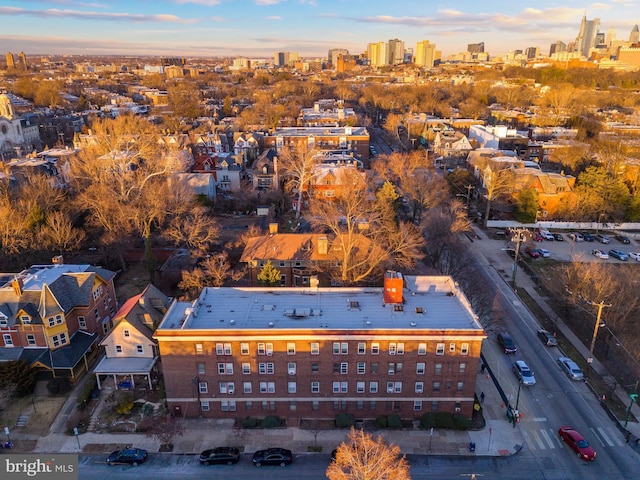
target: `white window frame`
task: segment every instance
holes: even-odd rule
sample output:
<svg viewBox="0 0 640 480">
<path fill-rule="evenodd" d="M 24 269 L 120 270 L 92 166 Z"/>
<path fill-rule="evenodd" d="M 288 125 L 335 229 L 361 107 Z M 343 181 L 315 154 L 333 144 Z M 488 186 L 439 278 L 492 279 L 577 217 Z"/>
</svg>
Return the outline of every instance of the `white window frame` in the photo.
<svg viewBox="0 0 640 480">
<path fill-rule="evenodd" d="M 137 344 L 136 347 L 136 352 L 139 356 L 140 355 L 144 354 L 144 346 L 140 344 Z"/>
<path fill-rule="evenodd" d="M 240 350 L 241 348 L 241 355 L 249 355 L 250 352 L 249 347 L 249 343 L 241 343 Z"/>
<path fill-rule="evenodd" d="M 418 362 L 416 365 L 416 374 L 419 375 L 424 375 L 426 370 L 426 364 L 421 362 Z"/>
<path fill-rule="evenodd" d="M 348 363 L 346 362 L 341 362 L 340 367 L 340 373 L 343 374 L 348 374 Z"/>
<path fill-rule="evenodd" d="M 288 342 L 287 345 L 287 355 L 295 355 L 296 353 L 296 346 L 295 342 Z"/>
<path fill-rule="evenodd" d="M 462 343 L 461 346 L 461 355 L 465 355 L 465 356 L 469 354 L 469 343 Z"/>
<path fill-rule="evenodd" d="M 297 392 L 297 383 L 294 381 L 289 381 L 288 384 L 288 393 L 291 394 L 296 394 Z"/>
<path fill-rule="evenodd" d="M 313 355 L 319 355 L 319 343 L 313 342 L 310 345 L 310 354 Z"/>
<path fill-rule="evenodd" d="M 420 394 L 424 393 L 424 382 L 415 382 L 415 393 Z"/>
<path fill-rule="evenodd" d="M 377 342 L 373 342 L 371 345 L 371 355 L 378 355 L 379 353 L 379 343 Z"/>
<path fill-rule="evenodd" d="M 357 353 L 360 355 L 362 355 L 366 354 L 366 342 L 359 342 L 358 345 L 358 349 Z"/>
<path fill-rule="evenodd" d="M 311 384 L 311 392 L 312 394 L 316 394 L 320 393 L 320 382 L 318 381 L 312 381 Z"/>
<path fill-rule="evenodd" d="M 246 394 L 251 394 L 252 392 L 252 384 L 250 381 L 247 381 L 243 382 L 243 393 Z"/>
<path fill-rule="evenodd" d="M 366 374 L 366 362 L 358 362 L 357 365 L 357 374 Z"/>
<path fill-rule="evenodd" d="M 121 345 L 115 345 L 115 351 L 116 355 L 122 355 L 123 353 L 123 346 Z"/>
<path fill-rule="evenodd" d="M 379 385 L 378 386 L 378 381 L 370 381 L 369 384 L 369 392 L 373 394 L 377 394 Z"/>
<path fill-rule="evenodd" d="M 419 343 L 418 345 L 417 354 L 420 355 L 426 355 L 427 351 L 427 344 L 425 343 Z"/>
<path fill-rule="evenodd" d="M 86 318 L 83 316 L 79 316 L 78 319 L 79 328 L 85 330 L 83 329 L 87 329 Z"/>
<path fill-rule="evenodd" d="M 443 343 L 438 343 L 436 346 L 436 355 L 441 356 L 445 354 L 445 344 Z"/>
<path fill-rule="evenodd" d="M 247 375 L 247 374 L 251 374 L 251 366 L 250 362 L 243 362 L 242 365 L 242 374 Z"/>
<path fill-rule="evenodd" d="M 364 381 L 358 381 L 356 385 L 356 393 L 361 393 L 359 394 L 365 393 L 366 387 L 366 382 Z"/>
<path fill-rule="evenodd" d="M 392 343 L 389 343 L 388 350 L 389 355 L 393 356 L 396 355 L 396 343 Z"/>
<path fill-rule="evenodd" d="M 205 381 L 200 381 L 198 385 L 199 393 L 202 394 L 207 394 L 208 392 L 208 383 Z"/>
</svg>

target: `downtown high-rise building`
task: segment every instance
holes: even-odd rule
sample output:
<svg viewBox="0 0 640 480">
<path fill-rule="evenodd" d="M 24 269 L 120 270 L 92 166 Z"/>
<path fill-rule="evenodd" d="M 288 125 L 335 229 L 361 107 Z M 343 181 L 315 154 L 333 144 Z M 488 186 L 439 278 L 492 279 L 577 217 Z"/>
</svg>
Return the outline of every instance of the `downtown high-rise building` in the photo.
<svg viewBox="0 0 640 480">
<path fill-rule="evenodd" d="M 300 55 L 296 52 L 276 52 L 274 55 L 274 66 L 279 67 L 290 67 L 294 66 L 294 64 L 300 60 Z"/>
<path fill-rule="evenodd" d="M 468 44 L 467 48 L 467 52 L 474 54 L 475 53 L 484 53 L 484 50 L 485 46 L 484 42 L 478 42 L 480 43 L 476 43 Z"/>
<path fill-rule="evenodd" d="M 635 44 L 640 43 L 640 33 L 639 26 L 636 24 L 632 29 L 629 36 L 629 40 L 628 40 L 630 44 Z"/>
<path fill-rule="evenodd" d="M 9 51 L 6 55 L 6 61 L 7 67 L 8 69 L 12 69 L 15 68 L 15 62 L 14 55 L 10 52 Z"/>
<path fill-rule="evenodd" d="M 427 40 L 417 43 L 414 63 L 418 66 L 423 66 L 429 68 L 434 67 L 435 57 L 435 50 L 436 44 L 431 43 Z"/>
<path fill-rule="evenodd" d="M 579 52 L 585 57 L 589 56 L 590 49 L 596 46 L 596 41 L 598 37 L 600 23 L 600 19 L 596 18 L 592 20 L 587 20 L 585 15 L 582 19 L 579 33 L 575 42 L 575 50 Z"/>
<path fill-rule="evenodd" d="M 337 65 L 339 56 L 342 55 L 344 56 L 349 55 L 349 51 L 346 49 L 337 48 L 335 49 L 329 49 L 327 57 L 327 61 L 329 65 L 335 68 Z"/>
<path fill-rule="evenodd" d="M 379 42 L 377 43 L 372 43 L 368 44 L 367 49 L 367 56 L 370 65 L 376 67 L 380 67 L 388 65 L 388 42 Z"/>
<path fill-rule="evenodd" d="M 398 65 L 404 63 L 404 57 L 405 51 L 404 42 L 398 39 L 391 39 L 388 43 L 388 65 Z"/>
</svg>

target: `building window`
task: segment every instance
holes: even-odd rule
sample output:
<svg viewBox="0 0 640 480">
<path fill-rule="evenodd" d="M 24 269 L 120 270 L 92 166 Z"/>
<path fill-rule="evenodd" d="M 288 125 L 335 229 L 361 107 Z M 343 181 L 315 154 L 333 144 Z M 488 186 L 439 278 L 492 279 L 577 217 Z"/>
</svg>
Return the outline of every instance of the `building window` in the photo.
<svg viewBox="0 0 640 480">
<path fill-rule="evenodd" d="M 394 389 L 394 382 L 390 381 L 388 382 L 387 383 L 387 390 L 386 390 L 388 394 L 393 393 Z"/>
<path fill-rule="evenodd" d="M 295 394 L 297 390 L 297 385 L 295 381 L 293 382 L 288 382 L 288 393 L 293 394 Z"/>
<path fill-rule="evenodd" d="M 285 263 L 284 261 L 280 261 L 279 264 L 280 267 L 285 267 Z"/>
<path fill-rule="evenodd" d="M 363 410 L 364 408 L 364 401 L 360 400 L 358 400 L 356 404 L 357 411 L 358 410 Z"/>
<path fill-rule="evenodd" d="M 318 355 L 319 353 L 319 343 L 311 343 L 310 348 L 310 353 L 313 355 Z"/>
<path fill-rule="evenodd" d="M 234 382 L 219 382 L 219 390 L 221 394 L 234 394 Z"/>
<path fill-rule="evenodd" d="M 436 347 L 436 355 L 444 355 L 445 349 L 445 344 L 443 343 L 438 343 Z"/>
<path fill-rule="evenodd" d="M 267 382 L 267 389 L 268 393 L 275 393 L 275 382 Z"/>
<path fill-rule="evenodd" d="M 431 410 L 434 411 L 438 411 L 439 407 L 439 402 L 437 401 L 432 401 L 431 406 Z"/>
<path fill-rule="evenodd" d="M 455 343 L 450 343 L 449 350 L 452 353 L 454 353 L 456 349 Z"/>
<path fill-rule="evenodd" d="M 464 373 L 466 369 L 466 362 L 465 364 L 464 362 L 459 364 L 459 373 Z"/>
<path fill-rule="evenodd" d="M 311 365 L 311 372 L 314 373 L 318 373 L 319 371 L 319 364 L 317 362 L 313 362 Z"/>
<path fill-rule="evenodd" d="M 424 383 L 422 382 L 415 382 L 415 393 L 422 394 L 424 390 Z"/>
<path fill-rule="evenodd" d="M 5 346 L 9 347 L 14 345 L 13 340 L 11 334 L 3 334 L 3 338 Z M 53 344 L 56 346 L 58 345 Z M 55 336 L 54 338 L 56 338 Z"/>
<path fill-rule="evenodd" d="M 287 343 L 287 354 L 290 355 L 295 355 L 296 352 L 295 343 Z"/>
<path fill-rule="evenodd" d="M 418 411 L 422 410 L 422 401 L 418 400 L 417 399 L 414 403 L 413 409 L 414 411 Z"/>
<path fill-rule="evenodd" d="M 222 401 L 221 404 L 221 410 L 226 412 L 227 411 L 236 411 L 236 402 L 234 401 Z"/>
<path fill-rule="evenodd" d="M 25 315 L 26 316 L 21 316 L 21 321 L 24 325 L 28 325 L 31 324 L 31 319 L 30 317 Z M 85 318 L 83 317 L 78 317 L 81 318 Z"/>
<path fill-rule="evenodd" d="M 221 375 L 232 375 L 233 373 L 233 363 L 218 363 L 218 373 Z"/>
<path fill-rule="evenodd" d="M 395 355 L 396 353 L 396 343 L 390 343 L 389 346 L 389 350 L 388 348 L 389 355 Z"/>
<path fill-rule="evenodd" d="M 333 382 L 333 393 L 339 393 L 340 391 L 340 382 Z"/>
<path fill-rule="evenodd" d="M 248 394 L 252 393 L 252 383 L 250 382 L 243 382 L 243 393 Z"/>
<path fill-rule="evenodd" d="M 376 342 L 371 344 L 371 354 L 374 355 L 378 355 L 379 353 L 379 343 Z"/>
<path fill-rule="evenodd" d="M 287 370 L 289 375 L 295 375 L 296 373 L 296 363 L 294 362 L 289 362 L 287 365 Z"/>
<path fill-rule="evenodd" d="M 87 328 L 85 316 L 79 316 L 78 318 L 79 328 L 84 329 L 86 329 Z"/>
<path fill-rule="evenodd" d="M 334 362 L 333 365 L 333 373 L 339 373 L 340 371 L 340 364 L 338 362 Z"/>
<path fill-rule="evenodd" d="M 122 345 L 115 345 L 115 350 L 116 354 L 120 355 L 123 354 L 123 349 Z"/>
<path fill-rule="evenodd" d="M 201 401 L 200 403 L 201 411 L 206 412 L 210 410 L 210 402 L 208 401 Z"/>
<path fill-rule="evenodd" d="M 427 349 L 427 344 L 425 343 L 421 343 L 419 344 L 418 345 L 418 349 L 417 351 L 418 355 L 426 355 Z"/>
<path fill-rule="evenodd" d="M 29 345 L 36 345 L 36 340 L 35 335 L 31 334 L 27 334 L 26 337 L 28 346 Z"/>
<path fill-rule="evenodd" d="M 272 375 L 274 374 L 274 363 L 270 362 L 268 363 L 267 364 L 267 374 Z"/>
<path fill-rule="evenodd" d="M 48 326 L 51 327 L 55 326 L 55 321 L 54 317 L 51 317 L 47 319 L 48 323 Z"/>
<path fill-rule="evenodd" d="M 242 363 L 242 374 L 250 374 L 251 372 L 251 367 L 250 363 L 246 362 Z"/>
<path fill-rule="evenodd" d="M 311 393 L 315 393 L 316 394 L 320 392 L 320 382 L 316 381 L 312 381 L 311 384 Z"/>
<path fill-rule="evenodd" d="M 436 392 L 440 391 L 441 386 L 440 382 L 433 382 L 433 391 Z"/>
<path fill-rule="evenodd" d="M 144 349 L 143 345 L 136 345 L 136 353 L 138 354 L 142 354 L 144 353 Z"/>
<path fill-rule="evenodd" d="M 266 346 L 266 355 L 269 356 L 273 355 L 273 344 L 271 343 L 266 343 L 265 348 Z"/>
<path fill-rule="evenodd" d="M 333 345 L 333 354 L 335 355 L 339 355 L 340 353 L 340 343 L 338 342 L 334 342 Z"/>
<path fill-rule="evenodd" d="M 358 362 L 357 365 L 357 373 L 360 374 L 365 374 L 366 372 L 366 363 L 364 362 Z"/>
<path fill-rule="evenodd" d="M 357 352 L 359 355 L 366 354 L 366 344 L 365 342 L 362 342 L 358 343 L 358 350 Z"/>
<path fill-rule="evenodd" d="M 388 366 L 388 374 L 390 375 L 394 375 L 395 373 L 395 363 L 389 363 Z"/>
<path fill-rule="evenodd" d="M 416 374 L 422 375 L 425 374 L 425 363 L 417 363 L 416 368 Z"/>
<path fill-rule="evenodd" d="M 467 343 L 462 343 L 461 346 L 461 355 L 468 355 L 469 348 L 469 344 Z"/>
<path fill-rule="evenodd" d="M 265 344 L 263 343 L 258 343 L 257 346 L 257 354 L 260 355 L 265 355 Z"/>
<path fill-rule="evenodd" d="M 461 382 L 457 382 L 457 389 L 458 391 L 462 391 L 464 386 L 464 382 L 460 381 Z"/>
<path fill-rule="evenodd" d="M 259 374 L 266 374 L 266 363 L 261 362 L 261 363 L 258 364 L 259 368 Z"/>
<path fill-rule="evenodd" d="M 202 375 L 206 374 L 205 373 L 205 363 L 197 363 L 197 374 Z"/>
<path fill-rule="evenodd" d="M 294 401 L 290 401 L 289 403 L 290 411 L 296 411 L 296 402 Z"/>
<path fill-rule="evenodd" d="M 195 350 L 196 354 L 200 355 L 203 354 L 203 345 L 201 344 L 195 344 Z"/>
<path fill-rule="evenodd" d="M 377 394 L 378 392 L 378 382 L 376 381 L 373 381 L 369 382 L 369 392 L 373 394 Z"/>
<path fill-rule="evenodd" d="M 405 351 L 405 344 L 401 342 L 397 344 L 397 354 L 399 355 L 403 355 Z"/>
<path fill-rule="evenodd" d="M 207 382 L 199 382 L 198 386 L 200 395 L 201 394 L 207 394 L 208 392 L 208 386 Z"/>
<path fill-rule="evenodd" d="M 230 355 L 232 354 L 231 345 L 230 343 L 217 343 L 216 346 L 216 354 L 219 355 Z"/>
<path fill-rule="evenodd" d="M 247 343 L 241 343 L 241 354 L 244 355 L 249 355 L 249 344 Z"/>
<path fill-rule="evenodd" d="M 319 401 L 317 400 L 313 400 L 312 403 L 312 410 L 319 410 Z"/>
<path fill-rule="evenodd" d="M 130 331 L 128 329 L 124 329 L 126 330 L 123 330 L 123 333 L 124 337 L 130 337 Z"/>
<path fill-rule="evenodd" d="M 358 381 L 357 383 L 356 392 L 359 393 L 365 393 L 366 383 L 363 381 Z"/>
<path fill-rule="evenodd" d="M 267 393 L 267 382 L 260 382 L 260 393 Z"/>
<path fill-rule="evenodd" d="M 348 382 L 344 381 L 342 382 L 341 383 L 341 393 L 347 393 L 348 391 Z"/>
<path fill-rule="evenodd" d="M 247 411 L 251 411 L 252 410 L 252 406 L 253 402 L 252 401 L 248 401 L 245 403 L 245 407 Z"/>
<path fill-rule="evenodd" d="M 438 375 L 442 373 L 442 364 L 440 363 L 436 363 L 434 366 L 434 372 L 437 376 Z"/>
<path fill-rule="evenodd" d="M 401 363 L 396 363 L 396 373 L 400 373 L 402 372 L 403 364 Z"/>
<path fill-rule="evenodd" d="M 377 374 L 378 372 L 378 363 L 376 362 L 372 362 L 371 365 L 371 374 Z"/>
<path fill-rule="evenodd" d="M 340 373 L 343 374 L 348 374 L 348 363 L 344 362 L 340 364 Z"/>
</svg>

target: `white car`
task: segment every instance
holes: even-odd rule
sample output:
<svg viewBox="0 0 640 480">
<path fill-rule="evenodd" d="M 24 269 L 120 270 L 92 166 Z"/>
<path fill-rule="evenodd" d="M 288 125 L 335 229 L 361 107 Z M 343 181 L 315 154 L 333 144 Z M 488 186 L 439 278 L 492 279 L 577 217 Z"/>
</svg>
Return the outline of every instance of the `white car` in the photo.
<svg viewBox="0 0 640 480">
<path fill-rule="evenodd" d="M 550 253 L 549 250 L 542 248 L 537 248 L 536 250 L 539 254 L 540 256 L 544 258 L 548 258 L 550 257 Z"/>
<path fill-rule="evenodd" d="M 609 257 L 608 253 L 603 250 L 597 250 L 597 249 L 591 251 L 592 255 L 593 255 L 601 259 L 608 259 Z"/>
<path fill-rule="evenodd" d="M 640 252 L 632 252 L 627 255 L 632 259 L 640 262 Z"/>
<path fill-rule="evenodd" d="M 539 234 L 546 240 L 554 240 L 554 236 L 549 231 L 545 230 L 540 230 Z"/>
</svg>

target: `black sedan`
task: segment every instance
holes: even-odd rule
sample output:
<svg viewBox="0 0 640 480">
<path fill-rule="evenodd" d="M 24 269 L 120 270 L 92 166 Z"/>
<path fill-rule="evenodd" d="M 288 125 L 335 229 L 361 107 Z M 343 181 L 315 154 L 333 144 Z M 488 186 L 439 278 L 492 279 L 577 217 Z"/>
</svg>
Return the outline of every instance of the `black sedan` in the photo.
<svg viewBox="0 0 640 480">
<path fill-rule="evenodd" d="M 557 346 L 557 339 L 554 334 L 551 333 L 546 330 L 542 329 L 540 329 L 537 333 L 539 338 L 541 339 L 546 346 Z"/>
<path fill-rule="evenodd" d="M 564 238 L 562 234 L 558 233 L 552 233 L 554 240 L 559 241 L 564 241 Z"/>
<path fill-rule="evenodd" d="M 239 449 L 234 447 L 218 447 L 216 448 L 206 450 L 201 453 L 199 459 L 200 464 L 205 465 L 209 465 L 222 464 L 231 465 L 238 462 L 240 457 Z"/>
<path fill-rule="evenodd" d="M 619 242 L 623 244 L 630 244 L 631 242 L 629 237 L 622 235 L 615 235 L 615 239 Z"/>
<path fill-rule="evenodd" d="M 127 448 L 122 450 L 118 450 L 111 453 L 107 459 L 107 463 L 110 465 L 121 464 L 129 464 L 135 466 L 145 462 L 147 458 L 148 454 L 146 450 L 135 448 Z"/>
<path fill-rule="evenodd" d="M 256 451 L 253 456 L 252 461 L 255 466 L 259 467 L 263 465 L 278 465 L 283 467 L 292 463 L 293 458 L 292 453 L 290 450 L 282 448 L 270 448 L 268 449 Z"/>
</svg>

